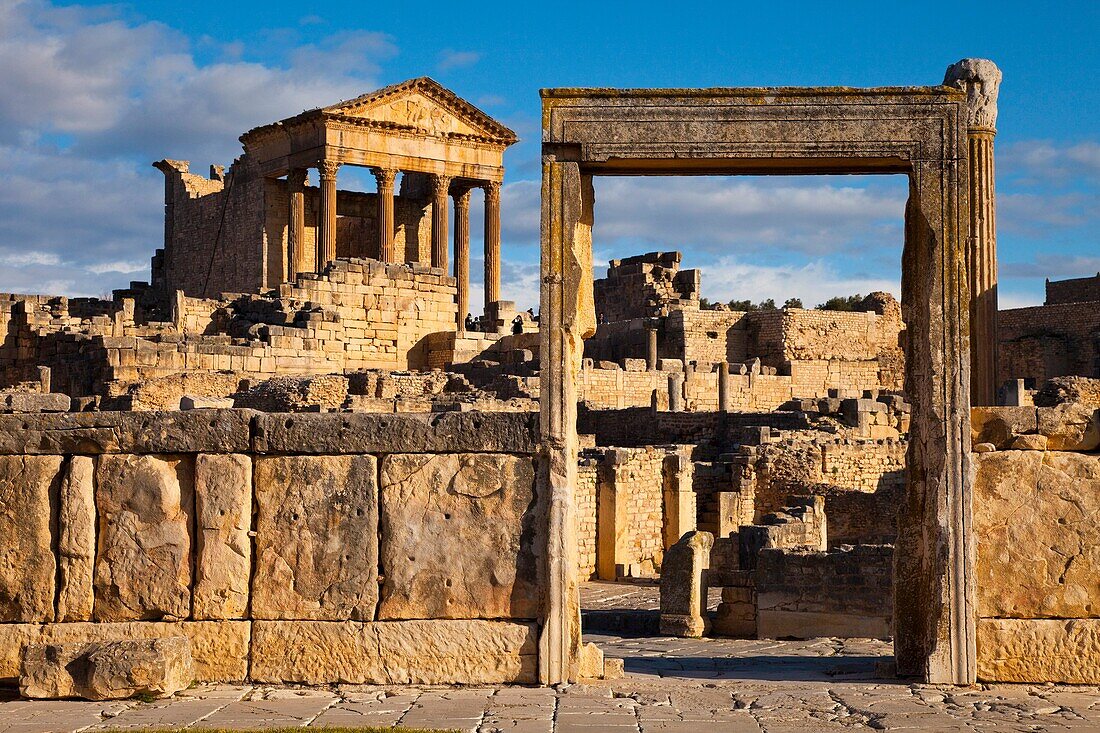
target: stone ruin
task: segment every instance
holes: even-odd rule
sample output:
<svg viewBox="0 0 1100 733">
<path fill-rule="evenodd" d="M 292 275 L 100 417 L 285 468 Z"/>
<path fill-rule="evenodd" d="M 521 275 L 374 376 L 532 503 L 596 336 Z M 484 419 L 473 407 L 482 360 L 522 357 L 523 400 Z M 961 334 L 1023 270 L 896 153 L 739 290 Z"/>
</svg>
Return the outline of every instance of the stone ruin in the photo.
<svg viewBox="0 0 1100 733">
<path fill-rule="evenodd" d="M 1095 681 L 1096 594 L 1089 504 L 1100 480 L 1100 388 L 1086 378 L 1041 381 L 1082 369 L 1021 332 L 1014 315 L 960 295 L 935 314 L 928 308 L 944 271 L 983 294 L 996 284 L 942 251 L 944 266 L 906 263 L 906 310 L 889 294 L 874 293 L 854 312 L 797 309 L 745 312 L 701 307 L 701 273 L 680 268 L 679 252 L 653 252 L 610 262 L 607 277 L 592 281 L 584 212 L 592 203 L 591 176 L 603 172 L 670 172 L 764 172 L 776 161 L 743 156 L 773 133 L 759 124 L 797 101 L 854 120 L 844 131 L 790 122 L 789 161 L 810 171 L 911 170 L 905 149 L 881 140 L 925 138 L 917 120 L 938 114 L 949 141 L 927 138 L 929 155 L 992 161 L 989 91 L 971 117 L 964 88 L 989 69 L 965 64 L 948 75 L 949 86 L 878 90 L 706 90 L 644 90 L 611 98 L 593 90 L 548 90 L 543 249 L 548 256 L 539 321 L 499 298 L 499 185 L 511 132 L 430 80 L 415 80 L 249 131 L 235 165 L 202 178 L 181 161 L 159 161 L 166 178 L 166 235 L 150 278 L 105 300 L 31 295 L 0 296 L 0 554 L 11 559 L 0 573 L 0 681 L 20 678 L 27 696 L 165 693 L 184 679 L 278 683 L 555 683 L 622 671 L 580 638 L 577 584 L 589 579 L 661 584 L 660 627 L 669 634 L 780 637 L 817 635 L 894 637 L 900 672 L 935 681 Z M 468 205 L 472 187 L 485 188 L 487 287 L 482 315 L 468 319 Z M 689 108 L 704 121 L 721 109 L 744 118 L 751 141 L 725 141 L 728 119 L 668 148 L 663 126 Z M 1008 407 L 969 407 L 968 369 L 975 367 L 974 398 L 1022 364 L 1043 364 Z M 987 194 L 979 179 L 959 182 L 928 174 L 909 209 L 950 198 L 963 207 Z M 964 222 L 906 219 L 952 253 L 966 241 L 991 256 L 993 232 L 967 234 Z M 120 655 L 158 676 L 146 689 L 114 687 L 86 671 Z M 588 118 L 592 109 L 629 119 L 636 101 L 655 115 L 623 141 Z M 337 165 L 368 165 L 379 183 L 375 195 L 336 189 Z M 1096 294 L 1085 284 L 1049 284 L 1047 309 L 1081 304 Z M 883 105 L 913 128 L 876 128 Z M 966 552 L 977 560 L 948 568 L 925 563 Z M 717 614 L 706 613 L 706 590 L 722 588 Z M 951 588 L 935 601 L 908 595 L 937 586 Z M 953 325 L 970 322 L 973 350 Z M 936 645 L 945 637 L 959 642 L 948 655 Z M 349 144 L 324 143 L 337 130 Z"/>
</svg>

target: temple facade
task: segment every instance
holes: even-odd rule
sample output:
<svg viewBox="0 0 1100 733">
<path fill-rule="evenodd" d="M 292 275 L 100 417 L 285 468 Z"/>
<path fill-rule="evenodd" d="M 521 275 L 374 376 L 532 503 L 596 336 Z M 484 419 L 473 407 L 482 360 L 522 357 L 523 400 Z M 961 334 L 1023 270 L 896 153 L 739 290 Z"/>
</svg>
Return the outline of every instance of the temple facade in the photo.
<svg viewBox="0 0 1100 733">
<path fill-rule="evenodd" d="M 335 259 L 364 258 L 413 266 L 416 275 L 454 277 L 456 329 L 462 331 L 469 304 L 469 214 L 472 189 L 484 189 L 485 313 L 495 315 L 500 295 L 500 197 L 504 150 L 518 140 L 512 131 L 429 78 L 422 77 L 252 129 L 241 136 L 244 151 L 227 171 L 212 165 L 209 178 L 189 172 L 189 162 L 164 159 L 153 164 L 165 174 L 165 242 L 153 259 L 153 286 L 165 293 L 180 291 L 189 297 L 210 298 L 225 293 L 255 293 L 275 290 L 305 274 L 323 274 Z M 339 171 L 346 166 L 366 167 L 378 183 L 374 194 L 339 189 Z"/>
</svg>

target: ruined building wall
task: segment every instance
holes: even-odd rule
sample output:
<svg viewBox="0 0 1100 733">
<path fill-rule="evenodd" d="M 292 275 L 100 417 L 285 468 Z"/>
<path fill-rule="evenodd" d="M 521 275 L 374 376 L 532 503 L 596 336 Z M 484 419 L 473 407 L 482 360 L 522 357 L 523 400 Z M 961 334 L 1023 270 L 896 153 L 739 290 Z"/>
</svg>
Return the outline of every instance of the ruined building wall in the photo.
<svg viewBox="0 0 1100 733">
<path fill-rule="evenodd" d="M 8 559 L 0 575 L 0 681 L 14 679 L 27 644 L 189 636 L 198 681 L 273 683 L 464 684 L 533 683 L 537 677 L 536 629 L 541 610 L 536 580 L 535 475 L 536 417 L 523 415 L 384 416 L 325 414 L 259 414 L 244 409 L 168 413 L 94 413 L 0 416 L 0 555 Z"/>
<path fill-rule="evenodd" d="M 1096 684 L 1100 681 L 1100 546 L 1100 453 L 1100 414 L 1095 407 L 1072 403 L 1051 407 L 975 408 L 972 412 L 972 442 L 983 449 L 973 455 L 974 535 L 976 539 L 977 635 L 977 674 L 979 681 Z"/>
<path fill-rule="evenodd" d="M 1033 380 L 1035 387 L 1051 377 L 1071 375 L 1100 377 L 1100 301 L 1081 303 L 1066 303 L 1005 310 L 1000 312 L 998 327 L 998 384 L 1013 379 Z"/>
<path fill-rule="evenodd" d="M 1072 303 L 1100 302 L 1100 272 L 1091 277 L 1067 279 L 1058 281 L 1047 280 L 1045 287 L 1046 296 L 1045 304 L 1050 305 Z"/>
<path fill-rule="evenodd" d="M 594 280 L 594 302 L 598 322 L 612 322 L 663 315 L 678 305 L 697 305 L 699 296 L 699 273 L 694 270 L 680 271 L 679 266 L 681 256 L 680 252 L 653 252 L 610 262 L 607 277 Z"/>
</svg>

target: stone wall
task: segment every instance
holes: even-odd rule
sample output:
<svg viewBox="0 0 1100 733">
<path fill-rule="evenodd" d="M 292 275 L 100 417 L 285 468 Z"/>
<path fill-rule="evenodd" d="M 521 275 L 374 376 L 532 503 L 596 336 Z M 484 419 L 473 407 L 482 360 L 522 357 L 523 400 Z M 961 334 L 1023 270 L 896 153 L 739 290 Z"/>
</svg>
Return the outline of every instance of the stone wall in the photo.
<svg viewBox="0 0 1100 733">
<path fill-rule="evenodd" d="M 654 252 L 610 261 L 606 277 L 593 280 L 596 318 L 601 322 L 611 322 L 665 315 L 669 308 L 684 304 L 697 304 L 699 296 L 699 273 L 694 270 L 680 271 L 679 266 L 681 256 L 680 252 Z"/>
<path fill-rule="evenodd" d="M 1096 520 L 1100 512 L 1100 413 L 1094 407 L 1071 403 L 1052 407 L 974 408 L 973 441 L 978 452 L 973 456 L 974 528 L 976 551 L 978 678 L 983 681 L 1100 684 L 1100 583 L 1100 533 Z"/>
<path fill-rule="evenodd" d="M 1056 281 L 1047 280 L 1045 288 L 1045 305 L 1051 305 L 1069 303 L 1077 303 L 1100 302 L 1100 272 L 1094 276 L 1081 278 L 1075 278 Z"/>
<path fill-rule="evenodd" d="M 1029 386 L 1037 386 L 1046 380 L 1055 377 L 1069 375 L 1100 377 L 1100 302 L 1085 303 L 1064 303 L 1000 311 L 998 327 L 998 384 L 1015 379 L 1029 380 Z"/>
<path fill-rule="evenodd" d="M 678 389 L 683 398 L 683 408 L 689 411 L 714 411 L 718 409 L 718 372 L 710 368 L 699 369 L 689 363 L 686 367 L 678 360 L 662 359 L 662 369 L 647 371 L 644 360 L 628 358 L 618 364 L 585 360 L 577 380 L 578 401 L 597 409 L 615 409 L 652 406 L 655 397 L 661 409 L 668 409 L 670 390 Z M 793 393 L 790 378 L 776 375 L 732 373 L 729 377 L 729 407 L 733 411 L 773 410 L 792 399 Z"/>
<path fill-rule="evenodd" d="M 243 410 L 197 410 L 173 413 L 91 413 L 0 416 L 0 678 L 15 677 L 22 648 L 31 643 L 184 635 L 190 638 L 198 678 L 203 681 L 402 684 L 535 682 L 537 619 L 542 615 L 536 579 L 535 468 L 536 422 L 534 415 L 451 413 L 440 415 L 264 414 Z"/>
</svg>

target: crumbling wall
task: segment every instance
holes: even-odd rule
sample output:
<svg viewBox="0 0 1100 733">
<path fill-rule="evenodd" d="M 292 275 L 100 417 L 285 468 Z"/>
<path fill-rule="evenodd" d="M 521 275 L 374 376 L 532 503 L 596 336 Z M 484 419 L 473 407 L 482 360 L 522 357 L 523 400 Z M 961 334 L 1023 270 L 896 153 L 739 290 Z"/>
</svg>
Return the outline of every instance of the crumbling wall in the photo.
<svg viewBox="0 0 1100 733">
<path fill-rule="evenodd" d="M 976 408 L 972 410 L 974 535 L 976 540 L 977 634 L 977 679 L 992 682 L 1059 682 L 1090 685 L 1100 683 L 1100 651 L 1100 530 L 1096 521 L 1100 511 L 1100 412 L 1095 406 L 1070 403 L 1049 407 Z"/>
<path fill-rule="evenodd" d="M 1013 379 L 1026 379 L 1037 385 L 1053 377 L 1073 375 L 1100 378 L 1100 302 L 1085 303 L 1064 303 L 1000 311 L 998 326 L 998 384 Z"/>
<path fill-rule="evenodd" d="M 618 260 L 610 260 L 607 277 L 594 280 L 594 302 L 598 322 L 611 322 L 653 317 L 666 314 L 673 308 L 684 305 L 697 307 L 699 296 L 699 273 L 694 270 L 680 271 L 679 266 L 681 256 L 680 252 L 653 252 Z"/>
<path fill-rule="evenodd" d="M 22 651 L 30 643 L 189 636 L 198 680 L 267 683 L 491 684 L 536 681 L 536 620 L 541 614 L 536 566 L 535 477 L 536 418 L 532 415 L 375 416 L 340 414 L 261 414 L 246 410 L 199 410 L 169 413 L 94 413 L 0 416 L 0 555 L 10 560 L 0 572 L 0 680 L 16 676 Z"/>
<path fill-rule="evenodd" d="M 1054 305 L 1058 304 L 1100 302 L 1100 272 L 1094 276 L 1082 278 L 1074 278 L 1057 281 L 1047 280 L 1045 287 L 1045 305 Z"/>
</svg>

